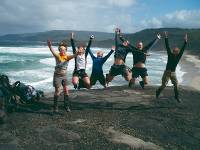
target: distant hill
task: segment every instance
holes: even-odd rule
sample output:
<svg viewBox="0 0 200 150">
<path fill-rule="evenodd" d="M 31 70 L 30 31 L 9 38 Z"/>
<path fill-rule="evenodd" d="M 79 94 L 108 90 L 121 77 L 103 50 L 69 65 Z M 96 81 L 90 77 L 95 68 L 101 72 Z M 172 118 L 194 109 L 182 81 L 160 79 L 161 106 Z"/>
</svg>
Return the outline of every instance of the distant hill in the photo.
<svg viewBox="0 0 200 150">
<path fill-rule="evenodd" d="M 178 46 L 180 49 L 182 45 L 183 45 L 185 32 L 186 33 L 188 33 L 188 41 L 189 39 L 188 45 L 186 49 L 189 52 L 193 54 L 198 54 L 196 55 L 200 56 L 200 29 L 190 29 L 172 28 L 162 28 L 158 29 L 146 29 L 135 33 L 129 34 L 124 34 L 124 37 L 131 42 L 131 44 L 135 45 L 138 43 L 136 42 L 142 41 L 144 44 L 145 45 L 149 43 L 153 38 L 155 38 L 157 33 L 161 33 L 162 37 L 162 39 L 154 46 L 153 50 L 164 50 L 165 48 L 164 37 L 163 33 L 165 32 L 163 31 L 168 31 L 169 37 L 169 43 L 171 48 L 175 47 L 173 46 Z M 113 39 L 111 40 L 107 40 L 95 43 L 97 44 L 97 46 L 103 45 L 107 47 L 110 47 L 112 43 L 114 43 Z"/>
<path fill-rule="evenodd" d="M 139 41 L 141 40 L 144 42 L 144 46 L 146 44 L 154 38 L 152 37 L 155 37 L 157 33 L 161 33 L 162 37 L 162 40 L 155 45 L 154 49 L 156 49 L 160 50 L 165 49 L 164 41 L 164 37 L 163 33 L 164 31 L 168 31 L 169 36 L 169 40 L 171 48 L 172 48 L 175 46 L 181 47 L 183 43 L 184 40 L 183 40 L 185 33 L 188 33 L 188 37 L 189 41 L 187 49 L 189 50 L 196 51 L 200 53 L 200 41 L 199 43 L 200 37 L 200 29 L 189 29 L 171 28 L 162 28 L 158 29 L 149 29 L 143 30 L 139 32 L 132 34 L 128 34 L 124 35 L 131 43 L 135 44 Z"/>
<path fill-rule="evenodd" d="M 2 36 L 0 36 L 0 45 L 39 45 L 37 44 L 41 45 L 46 44 L 46 40 L 49 38 L 53 40 L 53 42 L 57 43 L 63 40 L 70 39 L 70 34 L 72 31 L 70 30 L 55 30 L 51 31 L 41 32 L 34 33 L 16 34 L 10 34 Z M 77 40 L 83 42 L 87 41 L 92 34 L 96 36 L 95 41 L 101 41 L 109 39 L 112 39 L 114 34 L 112 33 L 101 32 L 91 31 L 73 31 L 75 34 L 76 41 Z"/>
<path fill-rule="evenodd" d="M 135 45 L 138 41 L 143 41 L 144 45 L 151 41 L 156 35 L 158 33 L 159 33 L 163 34 L 164 30 L 169 32 L 169 39 L 171 47 L 175 46 L 176 45 L 180 47 L 182 46 L 183 42 L 183 38 L 185 33 L 188 33 L 189 41 L 189 43 L 187 49 L 200 54 L 200 29 L 192 29 L 170 28 L 161 28 L 159 29 L 147 29 L 134 33 L 128 34 L 124 34 L 124 37 L 128 39 L 131 43 Z M 8 46 L 37 45 L 46 45 L 46 41 L 49 37 L 50 38 L 56 43 L 57 43 L 62 40 L 66 40 L 69 44 L 69 36 L 72 31 L 70 30 L 53 30 L 55 31 L 50 31 L 34 33 L 16 34 L 10 34 L 2 36 L 0 36 L 0 46 Z M 89 31 L 74 31 L 75 33 L 75 39 L 76 39 L 78 43 L 86 43 L 88 40 L 90 35 L 95 35 L 95 39 L 92 46 L 106 48 L 111 47 L 114 43 L 114 34 L 112 33 L 101 32 Z M 164 48 L 164 41 L 163 39 L 153 48 L 156 50 L 163 50 Z"/>
</svg>

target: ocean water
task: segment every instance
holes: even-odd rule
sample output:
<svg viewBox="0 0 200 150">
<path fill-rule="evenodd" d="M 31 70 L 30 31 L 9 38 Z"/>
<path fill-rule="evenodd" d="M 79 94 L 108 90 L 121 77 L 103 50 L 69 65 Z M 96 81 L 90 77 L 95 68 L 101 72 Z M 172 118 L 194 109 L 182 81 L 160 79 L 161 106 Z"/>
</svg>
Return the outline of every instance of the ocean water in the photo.
<svg viewBox="0 0 200 150">
<path fill-rule="evenodd" d="M 55 63 L 55 60 L 48 48 L 43 46 L 31 46 L 27 47 L 0 47 L 0 73 L 8 75 L 12 83 L 19 80 L 20 81 L 33 86 L 38 89 L 43 90 L 47 92 L 50 92 L 54 90 L 52 83 L 53 79 L 53 75 Z M 148 69 L 149 79 L 151 85 L 160 85 L 162 76 L 165 69 L 166 64 L 167 60 L 167 55 L 163 52 L 150 52 L 150 56 L 147 59 L 146 65 Z M 67 76 L 69 84 L 69 89 L 73 89 L 72 82 L 71 84 L 72 75 L 74 68 L 74 59 L 69 62 L 68 72 Z M 113 86 L 127 85 L 128 83 L 120 76 L 118 76 L 108 85 Z M 108 73 L 110 68 L 113 63 L 114 58 L 112 54 L 111 56 L 104 65 L 103 70 L 104 70 L 104 74 Z M 176 70 L 179 81 L 181 84 L 184 73 L 179 65 Z M 92 65 L 92 60 L 88 54 L 88 62 L 86 71 L 90 76 Z M 126 64 L 130 67 L 132 67 L 132 53 L 127 56 Z M 98 82 L 93 88 L 103 88 Z M 94 53 L 101 48 L 90 48 Z M 103 49 L 105 53 L 103 54 L 105 55 L 111 50 L 107 49 Z M 71 49 L 69 46 L 68 53 L 73 54 Z M 56 51 L 56 46 L 55 49 Z"/>
</svg>

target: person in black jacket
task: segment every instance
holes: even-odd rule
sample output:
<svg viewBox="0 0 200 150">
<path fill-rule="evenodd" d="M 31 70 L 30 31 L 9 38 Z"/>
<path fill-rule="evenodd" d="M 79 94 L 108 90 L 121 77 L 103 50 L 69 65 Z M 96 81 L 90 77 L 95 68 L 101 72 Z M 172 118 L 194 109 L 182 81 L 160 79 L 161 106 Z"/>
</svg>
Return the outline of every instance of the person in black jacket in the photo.
<svg viewBox="0 0 200 150">
<path fill-rule="evenodd" d="M 168 34 L 169 33 L 165 32 L 165 43 L 167 51 L 168 57 L 167 65 L 166 66 L 166 70 L 164 72 L 162 79 L 162 84 L 156 91 L 156 97 L 157 99 L 164 88 L 165 88 L 169 80 L 169 78 L 174 86 L 175 98 L 178 102 L 182 102 L 181 101 L 179 97 L 178 86 L 178 82 L 175 71 L 176 71 L 176 68 L 182 56 L 188 41 L 187 33 L 186 35 L 185 33 L 184 42 L 184 43 L 181 49 L 180 49 L 177 47 L 174 48 L 172 53 L 171 50 L 169 46 L 168 38 Z"/>
<path fill-rule="evenodd" d="M 106 82 L 107 84 L 112 81 L 114 77 L 118 75 L 122 75 L 125 79 L 126 81 L 130 81 L 131 79 L 131 71 L 129 67 L 125 65 L 126 58 L 128 53 L 132 51 L 131 50 L 129 46 L 129 41 L 124 41 L 121 43 L 119 43 L 120 28 L 116 28 L 115 31 L 115 50 L 114 59 L 114 63 L 111 67 L 109 74 L 106 74 Z"/>
<path fill-rule="evenodd" d="M 146 57 L 149 56 L 148 52 L 158 41 L 161 37 L 161 35 L 159 34 L 157 34 L 157 37 L 147 45 L 145 46 L 144 47 L 142 42 L 137 43 L 137 47 L 136 47 L 130 44 L 129 43 L 129 47 L 132 49 L 133 59 L 133 63 L 132 74 L 132 78 L 130 82 L 129 83 L 129 87 L 131 87 L 134 83 L 135 85 L 135 81 L 140 75 L 142 79 L 143 80 L 139 82 L 142 88 L 144 88 L 144 85 L 147 84 L 148 84 L 148 80 L 147 76 L 148 76 L 147 70 L 145 65 L 146 61 Z M 126 40 L 124 39 L 121 34 L 120 39 L 122 42 Z"/>
</svg>

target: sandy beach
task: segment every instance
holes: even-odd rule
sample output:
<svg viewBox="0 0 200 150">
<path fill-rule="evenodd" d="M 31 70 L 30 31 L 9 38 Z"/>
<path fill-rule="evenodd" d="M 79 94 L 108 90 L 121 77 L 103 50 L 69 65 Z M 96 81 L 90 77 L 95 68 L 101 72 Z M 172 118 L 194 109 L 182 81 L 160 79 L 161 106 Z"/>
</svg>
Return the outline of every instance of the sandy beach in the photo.
<svg viewBox="0 0 200 150">
<path fill-rule="evenodd" d="M 182 84 L 186 86 L 188 86 L 197 90 L 200 90 L 200 61 L 199 56 L 195 56 L 190 54 L 185 54 L 182 59 L 180 63 L 180 64 L 182 68 L 183 72 L 185 72 L 185 73 L 183 77 L 183 82 Z"/>
</svg>

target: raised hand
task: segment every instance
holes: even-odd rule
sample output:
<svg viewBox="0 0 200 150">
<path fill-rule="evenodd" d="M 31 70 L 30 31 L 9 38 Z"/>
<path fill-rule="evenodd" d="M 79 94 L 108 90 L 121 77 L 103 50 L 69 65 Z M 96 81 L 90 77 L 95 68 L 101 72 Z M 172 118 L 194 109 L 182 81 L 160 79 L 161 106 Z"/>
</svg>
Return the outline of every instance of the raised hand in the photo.
<svg viewBox="0 0 200 150">
<path fill-rule="evenodd" d="M 188 42 L 188 34 L 186 33 L 184 37 L 185 42 Z"/>
<path fill-rule="evenodd" d="M 47 41 L 48 47 L 51 47 L 52 46 L 52 42 L 49 38 Z"/>
<path fill-rule="evenodd" d="M 95 38 L 93 34 L 92 36 L 91 34 L 90 39 L 94 39 Z"/>
<path fill-rule="evenodd" d="M 114 46 L 112 46 L 111 49 L 113 51 L 115 51 L 116 47 Z"/>
<path fill-rule="evenodd" d="M 159 39 L 161 39 L 161 34 L 159 32 L 157 35 L 158 40 Z"/>
<path fill-rule="evenodd" d="M 118 28 L 116 28 L 115 31 L 117 34 L 120 34 L 120 29 Z"/>
</svg>

